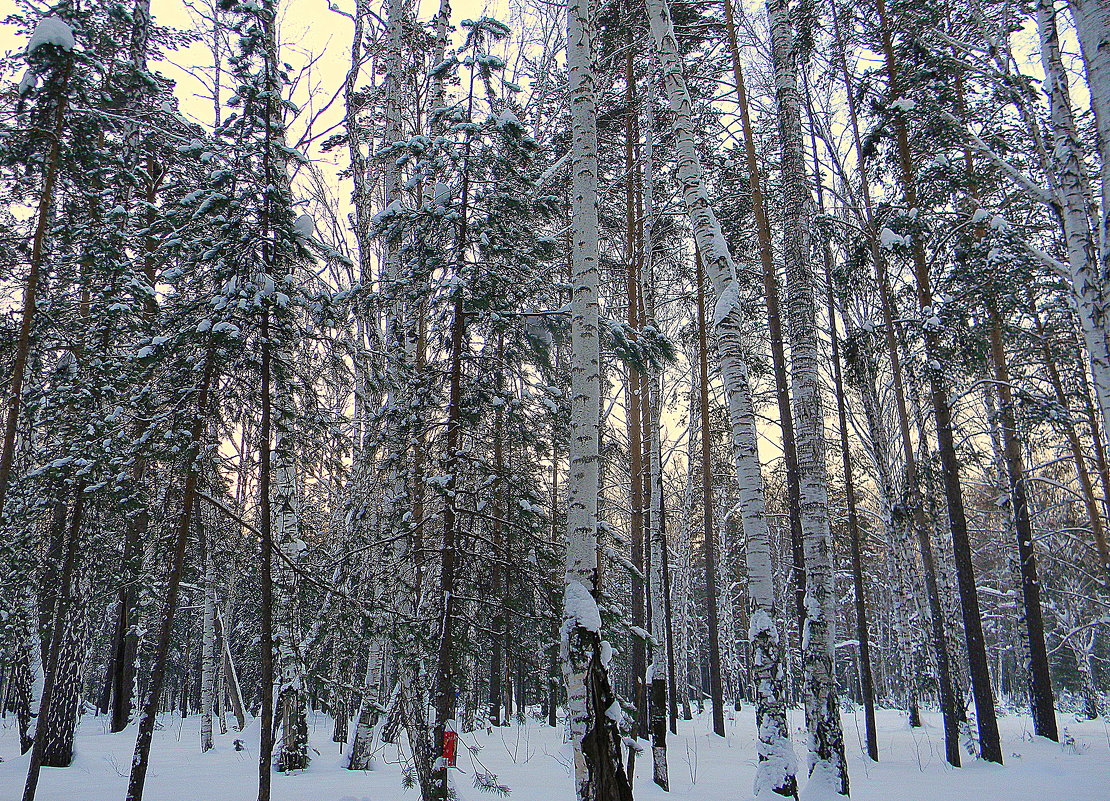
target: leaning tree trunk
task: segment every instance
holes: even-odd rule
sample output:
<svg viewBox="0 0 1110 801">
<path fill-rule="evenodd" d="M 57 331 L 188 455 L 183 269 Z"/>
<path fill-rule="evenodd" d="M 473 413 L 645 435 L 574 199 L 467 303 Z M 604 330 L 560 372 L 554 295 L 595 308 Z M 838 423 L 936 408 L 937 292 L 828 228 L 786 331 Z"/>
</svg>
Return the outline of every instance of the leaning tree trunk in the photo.
<svg viewBox="0 0 1110 801">
<path fill-rule="evenodd" d="M 917 633 L 915 594 L 916 586 L 910 529 L 911 522 L 904 508 L 897 503 L 891 473 L 890 436 L 882 416 L 877 387 L 878 367 L 868 341 L 857 341 L 844 348 L 844 357 L 851 383 L 859 394 L 871 446 L 871 455 L 875 468 L 875 482 L 879 497 L 880 515 L 886 537 L 887 558 L 893 575 L 890 585 L 894 631 L 900 657 L 908 717 L 911 728 L 920 727 L 919 693 L 920 681 L 918 662 L 921 636 Z M 856 329 L 849 329 L 849 339 L 863 335 Z"/>
<path fill-rule="evenodd" d="M 17 432 L 22 406 L 22 391 L 31 345 L 31 338 L 37 312 L 37 298 L 55 198 L 55 187 L 59 171 L 73 57 L 68 52 L 61 56 L 64 60 L 51 130 L 51 145 L 45 160 L 42 187 L 37 206 L 27 274 L 24 282 L 22 307 L 9 384 L 4 399 L 4 427 L 0 448 L 0 523 L 5 521 L 5 503 L 15 457 Z M 44 745 L 41 734 L 44 708 L 48 711 L 50 705 L 46 690 L 53 694 L 54 681 L 47 663 L 53 656 L 43 657 L 40 649 L 42 644 L 37 636 L 24 637 L 26 645 L 38 652 L 28 654 L 23 664 L 25 681 L 20 692 L 18 717 L 22 752 L 32 751 L 24 798 L 30 801 L 36 792 L 39 768 L 42 763 Z M 31 706 L 37 698 L 40 710 L 36 719 L 32 717 Z M 26 623 L 33 630 L 38 625 L 32 613 Z"/>
<path fill-rule="evenodd" d="M 601 619 L 596 599 L 600 594 L 598 552 L 599 440 L 599 407 L 601 395 L 598 289 L 598 150 L 594 52 L 595 30 L 590 0 L 570 0 L 567 12 L 567 65 L 571 115 L 571 257 L 571 423 L 563 625 L 561 634 L 564 669 L 568 694 L 568 733 L 574 756 L 574 782 L 577 801 L 631 801 L 631 790 L 622 764 L 621 739 L 615 722 L 605 714 L 615 699 L 601 650 Z"/>
<path fill-rule="evenodd" d="M 1059 423 L 1064 429 L 1090 525 L 1092 537 L 1103 570 L 1110 578 L 1110 547 L 1108 547 L 1099 503 L 1087 465 L 1086 456 L 1076 427 L 1069 413 Z M 1066 412 L 1070 412 L 1068 398 L 1047 337 L 1047 333 L 1035 308 L 1031 307 L 1032 316 L 1041 347 L 1045 371 L 1053 390 L 1056 403 Z M 1098 442 L 1098 432 L 1094 431 L 1094 439 Z"/>
<path fill-rule="evenodd" d="M 246 726 L 246 713 L 240 683 L 231 653 L 227 632 L 218 609 L 216 613 L 217 640 L 222 644 L 221 674 L 236 722 L 236 731 L 242 731 Z"/>
<path fill-rule="evenodd" d="M 30 348 L 32 331 L 37 310 L 37 295 L 55 197 L 55 186 L 59 170 L 63 134 L 66 122 L 67 94 L 72 68 L 73 56 L 65 54 L 51 134 L 51 145 L 45 161 L 43 183 L 37 206 L 28 270 L 24 285 L 22 312 L 6 401 L 7 405 L 2 443 L 0 443 L 0 520 L 2 516 L 15 454 L 17 428 L 22 405 L 22 389 Z"/>
<path fill-rule="evenodd" d="M 74 500 L 69 524 L 65 526 L 65 530 L 57 597 L 51 617 L 50 638 L 46 659 L 44 684 L 40 698 L 33 745 L 31 751 L 23 797 L 23 801 L 33 801 L 37 791 L 38 780 L 51 736 L 47 725 L 58 686 L 59 666 L 64 664 L 62 649 L 67 646 L 63 641 L 63 628 L 73 615 L 71 607 L 75 606 L 75 579 L 83 514 L 84 494 L 84 484 L 78 484 L 74 489 Z"/>
<path fill-rule="evenodd" d="M 661 67 L 672 111 L 678 174 L 689 220 L 717 299 L 713 315 L 719 357 L 729 411 L 741 509 L 744 523 L 750 614 L 750 636 L 755 674 L 755 707 L 759 742 L 755 789 L 756 797 L 774 794 L 792 796 L 797 793 L 795 760 L 786 715 L 770 544 L 758 456 L 754 411 L 743 350 L 742 313 L 740 308 L 737 271 L 707 193 L 702 164 L 697 153 L 692 105 L 666 0 L 646 0 L 655 52 Z"/>
</svg>

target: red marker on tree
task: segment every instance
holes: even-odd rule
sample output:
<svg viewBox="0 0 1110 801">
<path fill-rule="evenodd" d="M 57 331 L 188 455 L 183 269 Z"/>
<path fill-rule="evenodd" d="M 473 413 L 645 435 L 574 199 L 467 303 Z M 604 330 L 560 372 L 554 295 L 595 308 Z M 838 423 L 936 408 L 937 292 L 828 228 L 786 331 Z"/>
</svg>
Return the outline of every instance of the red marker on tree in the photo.
<svg viewBox="0 0 1110 801">
<path fill-rule="evenodd" d="M 457 746 L 458 736 L 452 721 L 448 721 L 443 734 L 443 744 L 441 756 L 446 767 L 455 767 L 457 758 Z"/>
</svg>

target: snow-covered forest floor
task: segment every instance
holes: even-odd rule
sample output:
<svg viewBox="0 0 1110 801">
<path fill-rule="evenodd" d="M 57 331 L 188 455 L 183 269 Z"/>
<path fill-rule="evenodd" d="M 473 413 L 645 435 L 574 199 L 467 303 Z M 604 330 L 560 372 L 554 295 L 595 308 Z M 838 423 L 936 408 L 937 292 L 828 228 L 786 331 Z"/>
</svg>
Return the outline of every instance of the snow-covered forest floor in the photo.
<svg viewBox="0 0 1110 801">
<path fill-rule="evenodd" d="M 965 767 L 956 771 L 945 764 L 939 714 L 926 714 L 924 729 L 909 730 L 902 712 L 878 710 L 880 763 L 868 763 L 861 748 L 863 716 L 849 711 L 844 716 L 853 799 L 863 801 L 1105 801 L 1110 795 L 1110 724 L 1105 718 L 1087 722 L 1061 714 L 1062 744 L 1032 737 L 1028 716 L 1015 714 L 999 718 L 1006 764 L 1001 767 L 968 758 Z M 146 798 L 152 801 L 250 801 L 256 795 L 257 720 L 245 731 L 217 735 L 214 751 L 199 753 L 199 716 L 173 717 L 155 735 Z M 652 784 L 649 754 L 637 760 L 636 801 L 720 801 L 750 798 L 755 758 L 755 729 L 749 707 L 727 720 L 728 737 L 722 740 L 711 735 L 708 715 L 680 723 L 679 736 L 669 738 L 672 793 L 663 793 Z M 461 754 L 455 780 L 460 799 L 467 801 L 495 797 L 473 787 L 474 771 L 492 771 L 519 801 L 561 801 L 572 798 L 568 751 L 562 745 L 562 729 L 553 729 L 534 719 L 524 725 L 462 735 L 468 748 Z M 387 801 L 418 798 L 418 791 L 404 789 L 395 745 L 380 751 L 375 771 L 348 772 L 338 745 L 331 742 L 331 719 L 321 715 L 310 718 L 314 759 L 307 772 L 273 778 L 274 801 Z M 77 734 L 77 755 L 71 768 L 43 770 L 39 801 L 121 801 L 125 796 L 128 767 L 134 743 L 134 727 L 116 735 L 107 733 L 106 718 L 84 718 Z M 25 776 L 28 757 L 20 757 L 14 723 L 9 719 L 0 729 L 0 799 L 18 799 Z M 796 749 L 803 758 L 804 728 L 799 709 L 790 714 Z M 245 749 L 236 751 L 235 740 L 241 740 Z"/>
</svg>

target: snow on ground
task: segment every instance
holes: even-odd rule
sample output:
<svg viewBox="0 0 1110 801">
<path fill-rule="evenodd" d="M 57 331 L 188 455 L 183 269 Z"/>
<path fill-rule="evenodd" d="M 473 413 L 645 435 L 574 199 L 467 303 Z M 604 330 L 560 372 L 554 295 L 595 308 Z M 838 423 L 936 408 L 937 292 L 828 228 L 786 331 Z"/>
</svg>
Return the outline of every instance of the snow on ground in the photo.
<svg viewBox="0 0 1110 801">
<path fill-rule="evenodd" d="M 1060 715 L 1066 745 L 1031 737 L 1028 717 L 1013 715 L 1000 719 L 1006 765 L 1001 767 L 968 759 L 966 768 L 956 770 L 945 765 L 939 716 L 926 714 L 926 728 L 911 731 L 897 711 L 879 710 L 880 763 L 871 763 L 862 755 L 862 716 L 846 712 L 844 719 L 854 800 L 861 801 L 1106 801 L 1110 798 L 1110 725 L 1106 720 L 1082 721 Z M 169 718 L 155 736 L 145 798 L 149 801 L 252 801 L 256 792 L 257 725 L 216 737 L 217 748 L 205 755 L 199 752 L 199 717 Z M 730 715 L 727 739 L 710 735 L 708 715 L 680 725 L 680 735 L 669 738 L 672 793 L 662 793 L 651 781 L 650 753 L 637 759 L 636 801 L 739 801 L 750 798 L 754 765 L 754 725 L 748 709 Z M 568 757 L 560 732 L 534 720 L 494 732 L 464 733 L 461 740 L 471 748 L 460 754 L 456 784 L 462 801 L 494 798 L 472 786 L 474 771 L 494 771 L 520 801 L 573 801 Z M 396 748 L 387 745 L 372 772 L 345 771 L 339 746 L 330 741 L 331 719 L 314 717 L 312 744 L 318 751 L 308 771 L 294 775 L 274 775 L 273 801 L 418 801 L 418 792 L 402 788 Z M 78 735 L 78 755 L 70 769 L 44 769 L 37 797 L 43 801 L 123 801 L 135 730 L 108 735 L 106 718 L 85 717 Z M 28 759 L 19 756 L 14 720 L 7 718 L 0 725 L 0 799 L 17 799 L 21 793 Z M 795 747 L 804 763 L 804 740 L 800 711 L 792 715 Z M 236 739 L 242 740 L 246 750 L 235 751 Z"/>
</svg>

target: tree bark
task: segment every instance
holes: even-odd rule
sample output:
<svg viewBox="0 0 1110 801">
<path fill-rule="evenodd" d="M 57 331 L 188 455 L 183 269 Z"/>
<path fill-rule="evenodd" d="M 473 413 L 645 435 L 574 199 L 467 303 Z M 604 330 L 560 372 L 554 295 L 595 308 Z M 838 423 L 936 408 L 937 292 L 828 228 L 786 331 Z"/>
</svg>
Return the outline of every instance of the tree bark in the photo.
<svg viewBox="0 0 1110 801">
<path fill-rule="evenodd" d="M 215 570 L 211 539 L 203 522 L 199 507 L 194 513 L 200 533 L 204 560 L 203 619 L 201 711 L 201 751 L 206 752 L 213 747 L 213 716 L 216 705 L 217 647 L 215 617 L 216 604 L 215 585 Z"/>
<path fill-rule="evenodd" d="M 917 462 L 913 445 L 895 318 L 895 308 L 885 262 L 879 247 L 878 234 L 874 221 L 864 154 L 855 99 L 848 70 L 844 43 L 835 1 L 830 6 L 841 71 L 847 90 L 846 96 L 854 147 L 861 170 L 861 184 L 869 246 L 874 266 L 883 320 L 883 334 L 891 370 L 891 377 L 905 467 L 902 503 L 893 509 L 891 519 L 894 526 L 912 524 L 918 541 L 929 604 L 930 628 L 937 665 L 940 703 L 944 725 L 946 762 L 957 767 L 961 765 L 959 726 L 961 715 L 958 709 L 944 626 L 944 615 L 937 582 L 930 524 L 922 496 Z"/>
<path fill-rule="evenodd" d="M 742 130 L 754 221 L 759 249 L 771 355 L 787 485 L 787 507 L 789 523 L 795 606 L 799 636 L 804 628 L 806 609 L 805 603 L 806 579 L 801 513 L 801 486 L 799 477 L 794 415 L 790 402 L 790 392 L 783 335 L 778 278 L 774 262 L 771 230 L 764 202 L 759 163 L 749 111 L 749 105 L 740 60 L 732 0 L 724 0 L 725 21 Z"/>
<path fill-rule="evenodd" d="M 963 617 L 965 639 L 974 694 L 981 757 L 999 764 L 1003 761 L 981 619 L 957 456 L 950 404 L 939 359 L 939 335 L 932 326 L 924 326 L 924 336 L 927 377 L 942 467 L 942 475 Z M 918 208 L 915 168 L 905 121 L 899 118 L 894 125 L 905 205 L 909 208 Z M 923 243 L 914 236 L 913 249 L 913 264 L 918 306 L 926 317 L 931 313 L 933 301 L 930 271 Z M 878 0 L 882 46 L 888 78 L 889 101 L 893 102 L 901 97 L 892 39 L 884 1 Z"/>
<path fill-rule="evenodd" d="M 786 0 L 768 0 L 766 5 L 771 36 L 771 47 L 781 154 L 780 164 L 783 199 L 783 259 L 786 267 L 788 332 L 791 348 L 791 369 L 800 493 L 800 510 L 806 570 L 806 622 L 803 633 L 804 697 L 810 740 L 810 780 L 837 786 L 841 795 L 849 795 L 849 783 L 839 711 L 834 663 L 834 641 L 836 601 L 828 518 L 828 480 L 825 459 L 824 425 L 817 348 L 815 278 L 810 252 L 809 223 L 810 196 L 806 176 L 795 36 Z"/>
<path fill-rule="evenodd" d="M 754 412 L 744 356 L 737 270 L 706 191 L 703 168 L 697 153 L 691 100 L 666 0 L 647 0 L 647 13 L 672 112 L 678 175 L 689 220 L 717 299 L 713 317 L 722 377 L 728 405 L 741 509 L 744 522 L 753 664 L 757 665 L 755 710 L 759 740 L 755 792 L 757 799 L 766 794 L 797 796 L 796 765 L 786 717 L 770 545 L 758 457 Z"/>
<path fill-rule="evenodd" d="M 594 51 L 595 29 L 591 3 L 587 0 L 570 0 L 567 11 L 567 63 L 571 116 L 571 356 L 571 435 L 569 447 L 569 499 L 567 517 L 563 623 L 561 635 L 564 670 L 568 694 L 568 734 L 574 754 L 574 782 L 577 801 L 631 801 L 632 795 L 622 763 L 621 741 L 616 721 L 606 715 L 615 701 L 601 647 L 601 619 L 596 600 L 600 592 L 598 564 L 599 406 L 601 395 L 598 290 L 598 149 Z"/>
<path fill-rule="evenodd" d="M 1005 347 L 1002 336 L 1002 318 L 993 299 L 987 302 L 990 321 L 990 343 L 996 391 L 998 395 L 1003 454 L 1009 489 L 1009 506 L 1017 537 L 1020 581 L 1029 654 L 1030 698 L 1035 734 L 1059 741 L 1041 605 L 1040 592 L 1022 453 L 1022 446 L 1018 434 Z"/>
<path fill-rule="evenodd" d="M 842 467 L 844 474 L 848 529 L 850 544 L 859 667 L 860 685 L 865 714 L 865 735 L 867 752 L 871 760 L 878 761 L 878 749 L 875 714 L 874 687 L 871 662 L 866 600 L 862 564 L 862 539 L 859 525 L 848 430 L 847 415 L 833 287 L 829 266 L 828 246 L 826 242 L 823 249 L 826 255 L 827 311 L 829 321 L 834 385 L 837 407 Z"/>
<path fill-rule="evenodd" d="M 708 342 L 704 273 L 700 253 L 696 253 L 699 394 L 701 490 L 703 532 L 702 553 L 704 562 L 708 649 L 709 686 L 712 708 L 712 727 L 716 735 L 725 737 L 718 610 L 717 559 L 713 488 L 711 429 L 709 398 Z"/>
<path fill-rule="evenodd" d="M 177 519 L 174 543 L 159 634 L 150 675 L 147 700 L 140 718 L 127 792 L 126 801 L 141 801 L 149 762 L 149 752 L 162 697 L 188 538 L 197 497 L 197 489 L 204 451 L 204 441 L 207 422 L 209 392 L 214 379 L 216 354 L 215 345 L 208 345 L 197 395 L 195 416 L 191 428 L 190 442 L 193 448 L 188 465 L 182 496 L 182 507 Z"/>
</svg>

